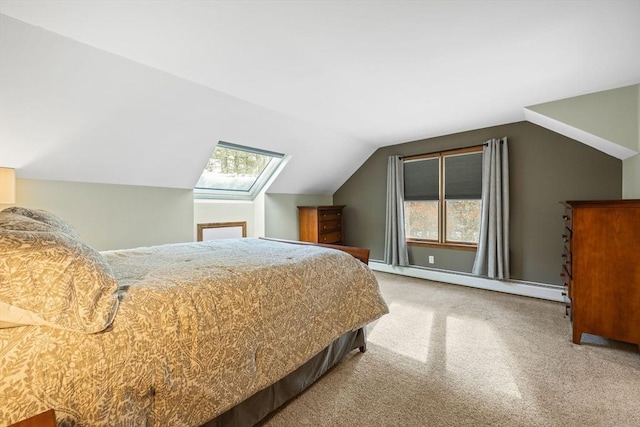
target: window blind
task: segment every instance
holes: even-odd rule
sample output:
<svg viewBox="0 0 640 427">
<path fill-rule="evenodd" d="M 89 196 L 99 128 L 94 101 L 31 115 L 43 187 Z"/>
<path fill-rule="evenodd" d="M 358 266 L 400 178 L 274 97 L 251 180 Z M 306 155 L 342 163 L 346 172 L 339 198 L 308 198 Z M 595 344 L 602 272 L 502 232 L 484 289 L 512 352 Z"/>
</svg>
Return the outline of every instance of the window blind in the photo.
<svg viewBox="0 0 640 427">
<path fill-rule="evenodd" d="M 482 195 L 482 152 L 475 153 L 449 156 L 444 157 L 444 179 L 445 199 L 456 200 L 481 199 Z"/>
<path fill-rule="evenodd" d="M 427 200 L 439 200 L 439 159 L 437 157 L 428 159 L 409 160 L 404 162 L 404 198 L 406 201 Z"/>
</svg>

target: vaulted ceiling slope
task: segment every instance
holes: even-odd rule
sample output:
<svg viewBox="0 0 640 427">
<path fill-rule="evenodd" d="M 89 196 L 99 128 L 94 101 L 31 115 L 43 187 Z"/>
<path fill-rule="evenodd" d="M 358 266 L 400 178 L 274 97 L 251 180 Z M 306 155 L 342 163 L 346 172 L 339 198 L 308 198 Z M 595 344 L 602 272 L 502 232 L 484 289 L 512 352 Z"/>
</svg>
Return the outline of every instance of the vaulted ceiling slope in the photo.
<svg viewBox="0 0 640 427">
<path fill-rule="evenodd" d="M 18 1 L 0 0 L 0 166 L 17 167 L 19 177 L 188 188 L 193 187 L 215 143 L 220 140 L 292 154 L 292 159 L 269 191 L 287 193 L 333 193 L 377 147 L 525 119 L 523 107 L 640 83 L 640 1 L 359 1 L 339 2 L 221 1 Z"/>
<path fill-rule="evenodd" d="M 373 149 L 327 128 L 301 121 L 238 99 L 212 89 L 89 46 L 5 16 L 0 17 L 0 165 L 16 168 L 18 177 L 26 178 L 180 188 L 193 188 L 217 142 L 221 140 L 286 153 L 293 157 L 274 185 L 278 192 L 330 194 L 352 173 L 353 162 L 364 161 Z"/>
<path fill-rule="evenodd" d="M 612 156 L 624 160 L 640 154 L 640 84 L 628 86 L 536 105 L 525 108 L 525 116 L 527 120 L 584 143 Z"/>
</svg>

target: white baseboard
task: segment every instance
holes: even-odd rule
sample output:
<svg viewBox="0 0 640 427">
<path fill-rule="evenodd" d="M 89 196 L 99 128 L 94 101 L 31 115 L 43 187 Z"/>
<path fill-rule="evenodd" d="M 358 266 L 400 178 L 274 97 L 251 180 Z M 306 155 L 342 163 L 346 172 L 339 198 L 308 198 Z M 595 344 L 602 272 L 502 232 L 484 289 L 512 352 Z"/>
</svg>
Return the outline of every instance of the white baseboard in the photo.
<svg viewBox="0 0 640 427">
<path fill-rule="evenodd" d="M 463 273 L 455 273 L 447 271 L 411 266 L 403 267 L 397 266 L 393 266 L 377 261 L 370 261 L 369 266 L 372 270 L 377 271 L 442 282 L 465 286 L 531 297 L 560 302 L 565 302 L 565 298 L 562 294 L 564 290 L 563 286 L 531 282 L 512 280 L 504 281 L 485 278 Z"/>
</svg>

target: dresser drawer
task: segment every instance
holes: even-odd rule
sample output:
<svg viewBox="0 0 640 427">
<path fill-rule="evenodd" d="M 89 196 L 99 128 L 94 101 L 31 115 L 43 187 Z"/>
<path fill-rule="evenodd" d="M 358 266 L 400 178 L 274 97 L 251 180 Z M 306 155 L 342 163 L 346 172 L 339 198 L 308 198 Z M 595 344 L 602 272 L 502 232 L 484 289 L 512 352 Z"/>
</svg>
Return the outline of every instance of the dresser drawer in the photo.
<svg viewBox="0 0 640 427">
<path fill-rule="evenodd" d="M 341 214 L 342 216 L 341 210 L 337 209 L 333 210 L 334 209 L 330 210 L 323 210 L 319 212 L 319 222 L 332 221 L 341 220 Z"/>
<path fill-rule="evenodd" d="M 320 234 L 319 239 L 319 243 L 323 243 L 332 244 L 341 243 L 342 241 L 342 232 L 340 231 L 336 231 L 334 232 L 324 233 Z"/>
<path fill-rule="evenodd" d="M 331 220 L 321 221 L 319 225 L 319 229 L 320 233 L 324 233 L 341 230 L 341 220 L 337 219 L 339 220 Z"/>
</svg>

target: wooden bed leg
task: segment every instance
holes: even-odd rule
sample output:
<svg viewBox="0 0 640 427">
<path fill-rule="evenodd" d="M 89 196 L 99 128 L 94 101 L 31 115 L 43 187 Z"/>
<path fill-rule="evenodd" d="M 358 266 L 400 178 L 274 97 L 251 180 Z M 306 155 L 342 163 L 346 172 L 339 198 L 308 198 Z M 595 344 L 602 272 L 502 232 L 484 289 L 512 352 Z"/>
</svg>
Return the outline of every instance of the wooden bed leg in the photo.
<svg viewBox="0 0 640 427">
<path fill-rule="evenodd" d="M 365 353 L 367 351 L 366 344 L 365 344 L 361 346 L 360 345 L 359 350 L 361 353 Z"/>
</svg>

